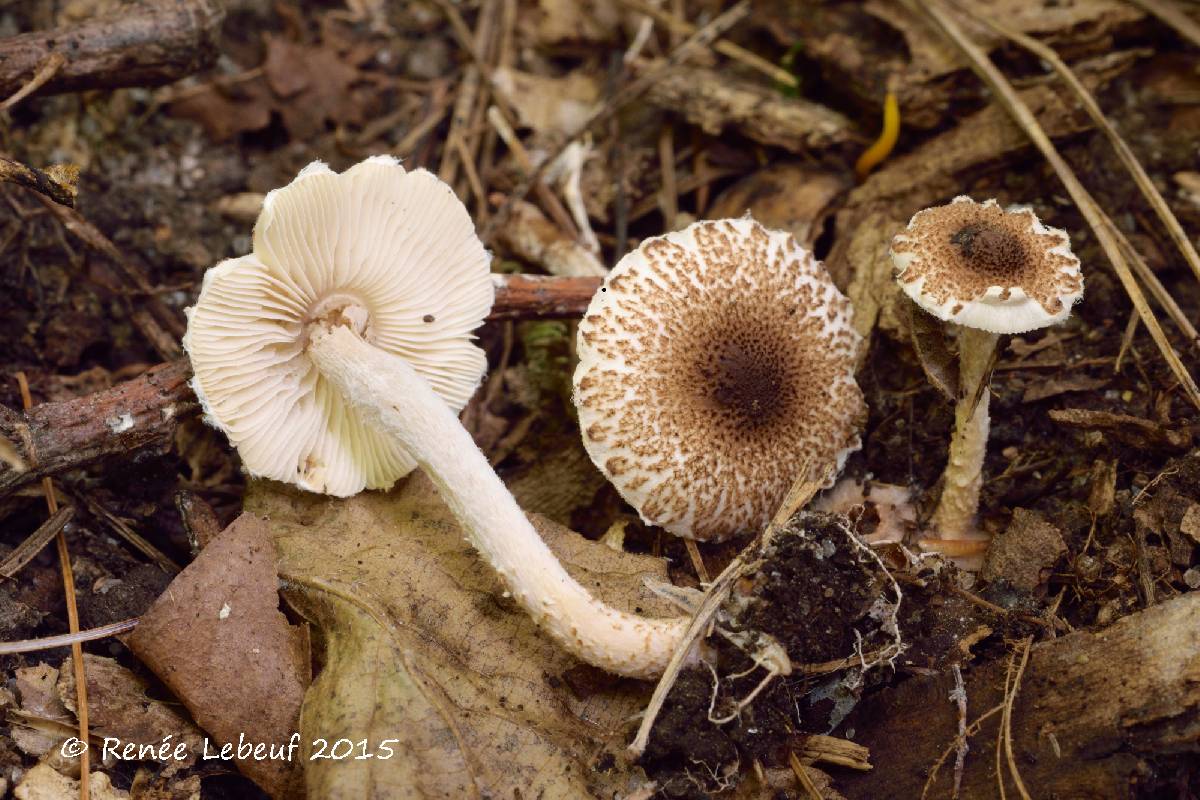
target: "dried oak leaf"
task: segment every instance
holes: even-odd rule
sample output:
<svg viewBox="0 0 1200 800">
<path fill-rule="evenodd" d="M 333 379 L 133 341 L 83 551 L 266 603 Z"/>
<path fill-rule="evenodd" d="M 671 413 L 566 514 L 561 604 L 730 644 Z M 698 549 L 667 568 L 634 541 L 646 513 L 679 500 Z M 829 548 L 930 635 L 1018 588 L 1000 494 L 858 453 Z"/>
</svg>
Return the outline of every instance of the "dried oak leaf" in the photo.
<svg viewBox="0 0 1200 800">
<path fill-rule="evenodd" d="M 279 609 L 275 551 L 270 527 L 263 521 L 245 513 L 208 544 L 195 561 L 179 574 L 146 614 L 128 640 L 129 647 L 183 702 L 199 724 L 220 742 L 238 744 L 240 736 L 247 742 L 287 744 L 295 728 L 307 679 L 308 654 L 302 629 L 289 624 Z M 239 769 L 275 798 L 290 795 L 300 774 L 293 761 L 249 758 L 237 759 Z"/>
<path fill-rule="evenodd" d="M 325 130 L 325 122 L 360 124 L 364 118 L 363 107 L 351 87 L 363 74 L 332 48 L 298 43 L 278 37 L 268 37 L 262 73 L 244 80 L 211 83 L 183 93 L 170 102 L 171 114 L 199 122 L 211 137 L 219 141 L 243 132 L 261 130 L 269 125 L 272 112 L 277 113 L 293 140 L 306 141 Z"/>
<path fill-rule="evenodd" d="M 305 141 L 324 131 L 325 121 L 359 124 L 363 121 L 362 110 L 350 88 L 359 77 L 359 71 L 330 48 L 302 44 L 271 36 L 267 42 L 267 53 L 263 66 L 265 79 L 276 99 L 274 107 L 294 141 Z"/>
<path fill-rule="evenodd" d="M 286 599 L 318 628 L 325 662 L 305 698 L 300 726 L 303 741 L 347 739 L 374 759 L 304 759 L 307 793 L 321 797 L 510 797 L 571 798 L 624 796 L 638 779 L 622 763 L 628 724 L 649 696 L 647 684 L 613 678 L 582 665 L 539 632 L 521 609 L 508 599 L 491 567 L 464 541 L 462 531 L 425 476 L 416 474 L 389 493 L 365 493 L 343 501 L 308 495 L 263 482 L 251 486 L 245 508 L 270 519 L 280 555 L 279 571 Z M 663 561 L 616 551 L 535 516 L 534 525 L 571 573 L 598 596 L 618 607 L 656 615 L 670 610 L 644 587 L 644 577 L 666 579 Z M 383 741 L 394 754 L 384 759 Z"/>
</svg>

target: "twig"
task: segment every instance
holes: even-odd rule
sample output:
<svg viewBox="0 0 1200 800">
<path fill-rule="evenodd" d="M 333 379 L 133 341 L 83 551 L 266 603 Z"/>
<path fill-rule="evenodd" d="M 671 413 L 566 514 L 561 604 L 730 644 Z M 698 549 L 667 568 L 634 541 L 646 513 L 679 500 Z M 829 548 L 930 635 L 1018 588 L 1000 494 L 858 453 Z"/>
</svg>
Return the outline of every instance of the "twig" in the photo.
<svg viewBox="0 0 1200 800">
<path fill-rule="evenodd" d="M 109 15 L 91 19 L 78 25 L 21 34 L 0 41 L 0 96 L 9 96 L 42 70 L 50 56 L 61 55 L 65 62 L 36 89 L 45 94 L 100 88 L 161 85 L 175 81 L 204 69 L 214 61 L 218 52 L 217 42 L 224 13 L 222 5 L 214 0 L 175 0 L 174 2 L 141 4 L 136 10 L 120 9 Z"/>
<path fill-rule="evenodd" d="M 64 506 L 51 516 L 0 562 L 0 576 L 11 578 L 34 557 L 60 532 L 73 516 L 74 510 L 72 506 Z"/>
<path fill-rule="evenodd" d="M 958 728 L 957 743 L 953 781 L 952 800 L 959 800 L 965 760 L 969 747 L 967 740 L 967 721 L 968 701 L 966 689 L 963 680 L 960 666 L 956 663 L 951 667 L 955 680 L 955 688 L 950 697 L 956 704 L 958 712 Z"/>
<path fill-rule="evenodd" d="M 799 88 L 799 81 L 792 73 L 725 39 L 718 39 L 712 44 L 712 49 L 721 54 L 754 69 L 789 88 Z M 650 17 L 674 33 L 690 36 L 697 32 L 697 27 L 689 22 L 642 0 L 617 0 L 621 5 Z"/>
<path fill-rule="evenodd" d="M 711 579 L 704 563 L 702 555 L 695 540 L 686 537 L 684 540 L 689 556 L 701 585 L 704 586 L 710 583 Z"/>
<path fill-rule="evenodd" d="M 824 800 L 822 795 L 808 774 L 806 769 L 794 752 L 789 752 L 789 764 L 801 785 L 807 794 L 810 800 Z"/>
<path fill-rule="evenodd" d="M 960 746 L 957 736 L 954 742 L 948 745 L 930 769 L 919 800 L 924 800 L 935 783 L 939 770 L 951 753 L 956 752 Z M 983 722 L 998 713 L 1003 712 L 1004 704 L 1000 703 L 982 714 L 966 727 L 963 736 L 968 739 L 979 731 Z"/>
<path fill-rule="evenodd" d="M 2 103 L 0 103 L 0 114 L 8 112 L 24 99 L 46 84 L 63 66 L 67 60 L 63 54 L 58 52 L 51 52 L 41 63 L 34 74 L 25 84 Z"/>
<path fill-rule="evenodd" d="M 1004 738 L 1004 747 L 1008 768 L 1022 800 L 1031 800 L 1030 796 L 1023 783 L 1013 755 L 1011 723 L 1012 719 L 1012 710 L 1029 657 L 1032 641 L 1032 635 L 1023 641 L 1023 650 L 1020 664 L 1013 678 L 1011 689 L 1005 699 L 1005 707 L 1002 718 L 1002 726 Z"/>
<path fill-rule="evenodd" d="M 55 532 L 55 538 L 64 590 L 70 635 L 77 635 L 80 631 L 74 579 L 69 550 L 61 526 Z M 71 644 L 72 659 L 76 686 L 79 739 L 83 742 L 89 741 L 88 728 L 88 703 L 85 666 L 80 642 L 76 641 Z M 89 800 L 89 756 L 85 747 L 79 755 L 81 776 L 79 791 L 80 800 Z M 59 509 L 51 480 L 47 477 L 43 479 L 42 485 L 48 509 L 52 518 L 59 513 Z M 23 372 L 17 372 L 16 376 L 24 409 L 28 412 L 32 407 L 32 400 L 27 379 Z"/>
<path fill-rule="evenodd" d="M 73 180 L 78 170 L 74 168 L 61 166 L 45 171 L 25 165 L 12 159 L 0 156 L 0 180 L 20 185 L 39 193 L 55 203 L 73 207 L 77 191 Z"/>
<path fill-rule="evenodd" d="M 958 1 L 957 7 L 972 18 L 981 21 L 1000 34 L 1033 53 L 1050 65 L 1081 103 L 1085 111 L 1105 135 L 1118 156 L 1157 215 L 1196 276 L 1200 281 L 1200 256 L 1165 200 L 1132 151 L 1104 114 L 1093 96 L 1053 49 L 1039 41 L 993 19 L 989 15 L 978 13 L 974 6 Z M 1161 9 L 1176 14 L 1190 25 L 1194 34 L 1200 37 L 1200 27 L 1176 9 L 1163 5 Z M 1160 4 L 1143 0 L 1139 5 L 1156 14 L 1150 7 Z M 1195 339 L 1194 328 L 1191 337 Z"/>
<path fill-rule="evenodd" d="M 138 618 L 131 618 L 106 625 L 69 634 L 61 634 L 42 638 L 7 642 L 0 642 L 0 655 L 11 655 L 69 646 L 76 646 L 84 642 L 94 641 L 126 633 L 134 629 L 139 622 Z"/>
<path fill-rule="evenodd" d="M 103 521 L 115 532 L 169 575 L 174 575 L 181 571 L 181 567 L 102 504 L 84 492 L 71 487 L 70 491 L 78 500 L 82 500 L 87 507 L 89 512 Z"/>
<path fill-rule="evenodd" d="M 1170 368 L 1195 406 L 1200 409 L 1200 390 L 1166 337 L 1135 279 L 1098 205 L 1057 150 L 1032 113 L 1003 75 L 980 48 L 971 41 L 941 7 L 939 0 L 905 0 L 907 4 L 924 10 L 953 44 L 967 57 L 977 75 L 988 85 L 997 99 L 1030 138 L 1053 168 L 1089 224 L 1113 266 L 1127 294 Z"/>
</svg>

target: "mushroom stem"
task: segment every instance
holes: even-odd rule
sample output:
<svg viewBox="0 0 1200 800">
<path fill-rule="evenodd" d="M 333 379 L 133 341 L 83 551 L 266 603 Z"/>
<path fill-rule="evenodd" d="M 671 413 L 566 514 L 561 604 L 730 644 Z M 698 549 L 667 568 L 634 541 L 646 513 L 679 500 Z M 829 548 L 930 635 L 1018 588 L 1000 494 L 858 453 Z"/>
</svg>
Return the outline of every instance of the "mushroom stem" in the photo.
<svg viewBox="0 0 1200 800">
<path fill-rule="evenodd" d="M 344 326 L 316 326 L 307 353 L 320 372 L 360 414 L 365 423 L 386 436 L 394 436 L 435 482 L 443 499 L 465 529 L 470 542 L 496 570 L 517 601 L 541 628 L 571 653 L 597 667 L 629 677 L 648 678 L 661 673 L 681 639 L 688 622 L 687 618 L 649 619 L 619 611 L 596 599 L 564 570 L 449 407 L 404 359 L 377 349 Z"/>
<path fill-rule="evenodd" d="M 960 392 L 955 411 L 955 431 L 951 442 L 948 462 L 944 472 L 942 494 L 932 520 L 942 539 L 957 540 L 972 538 L 982 483 L 982 474 L 990 425 L 989 407 L 990 391 L 987 385 L 990 375 L 990 365 L 999 335 L 960 325 L 959 330 Z"/>
</svg>

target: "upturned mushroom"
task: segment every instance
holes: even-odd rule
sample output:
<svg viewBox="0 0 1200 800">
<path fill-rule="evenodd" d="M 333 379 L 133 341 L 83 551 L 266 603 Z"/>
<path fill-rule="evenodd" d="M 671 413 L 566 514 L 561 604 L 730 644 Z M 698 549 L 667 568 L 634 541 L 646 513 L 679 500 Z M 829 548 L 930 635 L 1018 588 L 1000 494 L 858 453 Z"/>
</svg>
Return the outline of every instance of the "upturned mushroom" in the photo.
<svg viewBox="0 0 1200 800">
<path fill-rule="evenodd" d="M 338 175 L 319 162 L 304 169 L 291 184 L 268 195 L 255 227 L 253 253 L 219 264 L 207 273 L 184 342 L 195 372 L 194 387 L 209 421 L 228 435 L 251 473 L 344 497 L 365 488 L 385 488 L 418 465 L 429 474 L 475 547 L 494 568 L 520 605 L 557 641 L 584 661 L 623 675 L 646 677 L 661 672 L 683 635 L 686 619 L 648 619 L 616 610 L 593 598 L 557 561 L 455 416 L 477 386 L 487 362 L 470 337 L 490 308 L 494 293 L 488 258 L 465 209 L 449 187 L 424 170 L 406 172 L 394 158 L 373 157 Z"/>
<path fill-rule="evenodd" d="M 979 537 L 975 528 L 989 428 L 990 368 L 999 335 L 1027 332 L 1065 321 L 1084 290 L 1079 261 L 1072 253 L 1067 232 L 1043 225 L 1030 208 L 1002 209 L 994 199 L 980 203 L 961 195 L 948 204 L 919 211 L 890 244 L 898 284 L 922 309 L 953 325 L 958 338 L 960 377 L 953 438 L 943 478 L 943 491 L 932 521 L 942 540 L 957 541 Z"/>
<path fill-rule="evenodd" d="M 861 339 L 851 326 L 851 308 L 822 265 L 789 234 L 768 230 L 750 217 L 697 222 L 684 230 L 647 240 L 612 269 L 579 325 L 574 397 L 584 442 L 591 459 L 646 522 L 697 540 L 720 540 L 740 532 L 759 530 L 771 518 L 806 464 L 815 472 L 840 471 L 848 455 L 860 447 L 859 431 L 866 416 L 865 402 L 854 377 L 855 354 Z"/>
</svg>

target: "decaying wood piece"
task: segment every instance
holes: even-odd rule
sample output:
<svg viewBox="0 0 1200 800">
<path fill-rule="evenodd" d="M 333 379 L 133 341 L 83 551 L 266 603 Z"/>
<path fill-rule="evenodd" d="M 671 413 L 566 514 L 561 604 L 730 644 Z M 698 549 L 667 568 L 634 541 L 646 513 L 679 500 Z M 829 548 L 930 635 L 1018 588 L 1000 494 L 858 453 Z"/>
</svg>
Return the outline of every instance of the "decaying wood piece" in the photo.
<svg viewBox="0 0 1200 800">
<path fill-rule="evenodd" d="M 513 201 L 509 221 L 497 231 L 497 241 L 521 259 L 540 266 L 553 275 L 568 277 L 603 277 L 607 271 L 596 255 L 568 236 L 541 212 L 538 207 L 524 200 Z"/>
<path fill-rule="evenodd" d="M 74 180 L 78 171 L 75 167 L 53 166 L 44 171 L 5 157 L 0 156 L 0 180 L 20 185 L 38 192 L 63 205 L 73 206 L 77 192 Z"/>
<path fill-rule="evenodd" d="M 0 406 L 0 494 L 45 476 L 93 464 L 107 457 L 128 457 L 130 453 L 145 449 L 163 450 L 171 445 L 178 422 L 197 413 L 199 406 L 188 384 L 192 373 L 187 359 L 178 359 L 155 366 L 138 377 L 96 393 L 71 400 L 38 405 L 24 414 Z M 585 277 L 569 278 L 524 275 L 496 276 L 496 300 L 488 319 L 545 318 L 576 317 L 582 314 L 602 279 Z"/>
<path fill-rule="evenodd" d="M 811 101 L 783 96 L 772 86 L 733 79 L 715 70 L 686 66 L 669 70 L 649 88 L 646 97 L 649 102 L 663 109 L 679 113 L 711 135 L 717 135 L 731 126 L 755 141 L 797 152 L 839 144 L 849 140 L 853 126 L 843 115 Z"/>
<path fill-rule="evenodd" d="M 217 54 L 216 40 L 223 12 L 216 0 L 173 0 L 146 4 L 74 26 L 22 34 L 0 40 L 0 98 L 12 94 L 35 75 L 48 58 L 57 53 L 65 58 L 65 62 L 38 90 L 41 95 L 89 89 L 163 85 L 195 73 L 211 65 Z"/>
<path fill-rule="evenodd" d="M 562 277 L 515 274 L 495 277 L 496 287 L 496 297 L 489 319 L 544 318 L 578 317 L 585 311 L 592 297 L 600 287 L 602 279 L 598 277 Z"/>
<path fill-rule="evenodd" d="M 1036 788 L 1034 797 L 1131 797 L 1148 758 L 1200 753 L 1200 593 L 1190 593 L 1129 616 L 1098 632 L 1078 632 L 1034 646 L 1011 712 L 1012 748 L 1025 785 Z M 916 678 L 866 699 L 855 713 L 856 740 L 870 749 L 874 771 L 839 775 L 838 788 L 849 798 L 920 798 L 929 770 L 955 741 L 959 713 L 949 699 L 955 680 L 947 674 L 929 678 Z M 994 714 L 969 741 L 960 797 L 967 800 L 998 797 L 995 751 L 1000 714 Z M 1002 659 L 973 670 L 966 680 L 968 719 L 973 720 L 1001 703 L 1008 659 Z M 953 770 L 942 768 L 926 797 L 949 797 Z M 1010 796 L 1016 790 L 1005 775 Z"/>
<path fill-rule="evenodd" d="M 197 404 L 186 383 L 191 373 L 186 361 L 180 360 L 156 366 L 137 378 L 96 393 L 68 401 L 39 404 L 21 415 L 0 405 L 0 434 L 17 448 L 28 470 L 19 471 L 0 461 L 0 493 L 41 477 L 94 463 L 108 456 L 127 457 L 132 452 L 146 448 L 163 449 L 170 444 L 178 421 L 196 412 Z"/>
</svg>

